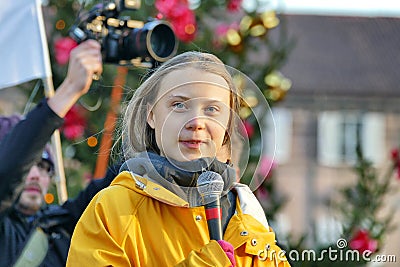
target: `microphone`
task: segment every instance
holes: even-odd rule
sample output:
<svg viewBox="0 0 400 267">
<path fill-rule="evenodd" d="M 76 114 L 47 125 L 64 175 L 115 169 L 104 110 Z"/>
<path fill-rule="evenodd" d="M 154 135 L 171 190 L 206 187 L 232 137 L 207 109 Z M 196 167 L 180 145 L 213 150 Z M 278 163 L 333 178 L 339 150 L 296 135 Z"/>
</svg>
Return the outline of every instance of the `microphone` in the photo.
<svg viewBox="0 0 400 267">
<path fill-rule="evenodd" d="M 220 205 L 220 197 L 224 186 L 224 182 L 220 174 L 210 171 L 206 171 L 199 175 L 197 182 L 197 186 L 199 194 L 202 198 L 205 209 L 207 222 L 210 238 L 212 240 L 222 240 L 222 228 L 221 223 L 222 211 Z"/>
</svg>

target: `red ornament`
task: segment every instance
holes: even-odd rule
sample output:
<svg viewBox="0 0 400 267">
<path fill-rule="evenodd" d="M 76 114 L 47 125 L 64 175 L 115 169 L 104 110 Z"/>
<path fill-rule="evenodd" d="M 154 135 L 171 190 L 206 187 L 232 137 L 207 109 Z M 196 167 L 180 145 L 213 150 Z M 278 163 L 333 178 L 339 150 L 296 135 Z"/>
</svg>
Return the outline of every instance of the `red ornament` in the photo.
<svg viewBox="0 0 400 267">
<path fill-rule="evenodd" d="M 391 156 L 392 160 L 397 161 L 398 161 L 399 157 L 399 152 L 398 148 L 395 148 L 391 150 Z"/>
<path fill-rule="evenodd" d="M 189 16 L 180 17 L 171 21 L 171 24 L 173 28 L 178 39 L 179 39 L 184 42 L 189 42 L 195 39 L 196 27 L 196 23 L 193 16 L 193 18 L 191 18 L 189 14 Z"/>
<path fill-rule="evenodd" d="M 62 131 L 65 137 L 70 140 L 75 140 L 80 138 L 83 137 L 85 128 L 86 128 L 87 123 L 86 119 L 83 114 L 83 110 L 81 109 L 76 105 L 74 105 L 68 112 L 65 117 L 64 119 L 64 123 L 62 127 Z"/>
<path fill-rule="evenodd" d="M 71 50 L 77 46 L 77 42 L 72 39 L 73 38 L 68 37 L 64 37 L 56 40 L 54 43 L 55 59 L 58 64 L 63 65 L 67 64 L 68 63 Z"/>
<path fill-rule="evenodd" d="M 155 5 L 156 9 L 167 17 L 169 17 L 168 18 L 172 16 L 175 6 L 177 6 L 180 1 L 178 0 L 157 0 L 155 3 Z"/>
<path fill-rule="evenodd" d="M 217 37 L 221 38 L 225 37 L 225 36 L 227 32 L 230 28 L 230 25 L 224 23 L 219 25 L 215 28 L 215 33 Z"/>
<path fill-rule="evenodd" d="M 369 232 L 366 230 L 362 229 L 357 231 L 351 240 L 350 239 L 349 245 L 351 249 L 356 250 L 362 253 L 368 250 L 372 252 L 372 253 L 376 251 L 378 247 L 378 241 L 374 239 L 373 239 L 369 236 Z"/>
<path fill-rule="evenodd" d="M 249 121 L 245 120 L 243 123 L 244 127 L 244 132 L 246 137 L 251 138 L 253 136 L 255 129 L 254 131 L 254 127 Z"/>
<path fill-rule="evenodd" d="M 400 161 L 399 152 L 398 148 L 395 148 L 391 150 L 391 158 L 394 164 L 394 168 L 395 168 L 397 175 L 397 177 L 400 181 Z"/>
<path fill-rule="evenodd" d="M 227 7 L 228 11 L 233 12 L 238 12 L 241 8 L 242 0 L 230 0 L 227 5 Z"/>
<path fill-rule="evenodd" d="M 157 0 L 155 5 L 159 12 L 163 14 L 167 20 L 169 20 L 176 35 L 178 39 L 184 42 L 189 42 L 194 40 L 196 32 L 197 26 L 195 15 L 193 11 L 189 9 L 187 1 L 179 0 L 168 1 L 164 0 Z"/>
<path fill-rule="evenodd" d="M 68 139 L 70 140 L 74 140 L 78 139 L 82 137 L 84 133 L 84 127 L 80 125 L 69 125 L 71 126 L 64 127 L 63 132 L 64 136 Z"/>
</svg>

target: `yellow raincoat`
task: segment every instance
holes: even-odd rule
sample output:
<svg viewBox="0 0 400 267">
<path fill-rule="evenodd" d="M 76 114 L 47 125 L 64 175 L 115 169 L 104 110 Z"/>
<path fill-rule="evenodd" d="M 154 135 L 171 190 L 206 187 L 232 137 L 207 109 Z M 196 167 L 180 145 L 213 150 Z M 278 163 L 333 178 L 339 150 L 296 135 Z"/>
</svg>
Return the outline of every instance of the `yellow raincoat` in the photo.
<svg viewBox="0 0 400 267">
<path fill-rule="evenodd" d="M 67 266 L 147 266 L 219 266 L 231 266 L 230 261 L 216 241 L 210 241 L 204 207 L 189 207 L 187 202 L 159 185 L 144 178 L 125 171 L 117 176 L 110 186 L 97 194 L 84 212 L 75 229 L 72 239 L 67 262 Z M 235 249 L 236 266 L 270 266 L 285 267 L 289 265 L 282 251 L 275 243 L 275 235 L 268 226 L 264 214 L 258 214 L 254 217 L 246 212 L 254 213 L 260 203 L 242 200 L 248 196 L 255 198 L 247 186 L 236 184 L 235 189 L 238 194 L 236 212 L 231 219 L 224 234 L 224 239 L 232 244 Z M 257 221 L 255 217 L 261 218 Z"/>
</svg>

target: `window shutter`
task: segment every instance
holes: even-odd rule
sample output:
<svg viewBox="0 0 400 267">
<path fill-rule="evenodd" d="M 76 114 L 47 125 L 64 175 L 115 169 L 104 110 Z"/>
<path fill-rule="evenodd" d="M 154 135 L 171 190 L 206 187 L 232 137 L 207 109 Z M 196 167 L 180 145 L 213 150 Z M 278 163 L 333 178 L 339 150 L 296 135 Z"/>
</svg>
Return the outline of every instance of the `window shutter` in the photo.
<svg viewBox="0 0 400 267">
<path fill-rule="evenodd" d="M 323 112 L 319 115 L 318 120 L 318 134 L 317 152 L 318 162 L 322 165 L 335 167 L 342 163 L 341 148 L 342 144 L 341 143 L 341 129 L 343 121 L 343 117 L 340 112 L 329 111 L 327 112 Z"/>
<path fill-rule="evenodd" d="M 385 121 L 385 117 L 383 114 L 375 112 L 371 112 L 364 115 L 362 121 L 363 126 L 362 135 L 362 147 L 365 158 L 369 160 L 374 164 L 377 165 L 383 162 L 385 158 L 386 145 L 385 142 L 385 128 L 386 124 Z"/>
</svg>

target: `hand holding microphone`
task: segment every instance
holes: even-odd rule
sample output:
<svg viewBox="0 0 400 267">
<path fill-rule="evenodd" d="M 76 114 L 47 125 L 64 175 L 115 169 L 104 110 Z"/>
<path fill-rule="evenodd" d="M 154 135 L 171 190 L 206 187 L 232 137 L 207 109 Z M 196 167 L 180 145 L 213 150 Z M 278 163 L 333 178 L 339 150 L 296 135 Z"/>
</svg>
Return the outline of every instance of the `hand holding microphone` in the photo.
<svg viewBox="0 0 400 267">
<path fill-rule="evenodd" d="M 220 204 L 220 200 L 221 194 L 223 190 L 224 184 L 223 180 L 220 174 L 210 171 L 206 171 L 200 175 L 197 181 L 197 187 L 200 194 L 202 198 L 205 209 L 210 238 L 212 240 L 222 240 L 222 230 L 221 221 L 222 213 Z"/>
<path fill-rule="evenodd" d="M 210 171 L 206 171 L 200 175 L 197 181 L 197 187 L 200 194 L 202 198 L 205 208 L 206 216 L 210 238 L 212 240 L 216 240 L 223 250 L 231 262 L 234 267 L 236 264 L 234 256 L 234 249 L 232 245 L 228 242 L 223 240 L 222 226 L 221 224 L 222 212 L 220 204 L 220 200 L 221 194 L 223 190 L 224 184 L 223 180 L 220 174 Z"/>
</svg>

